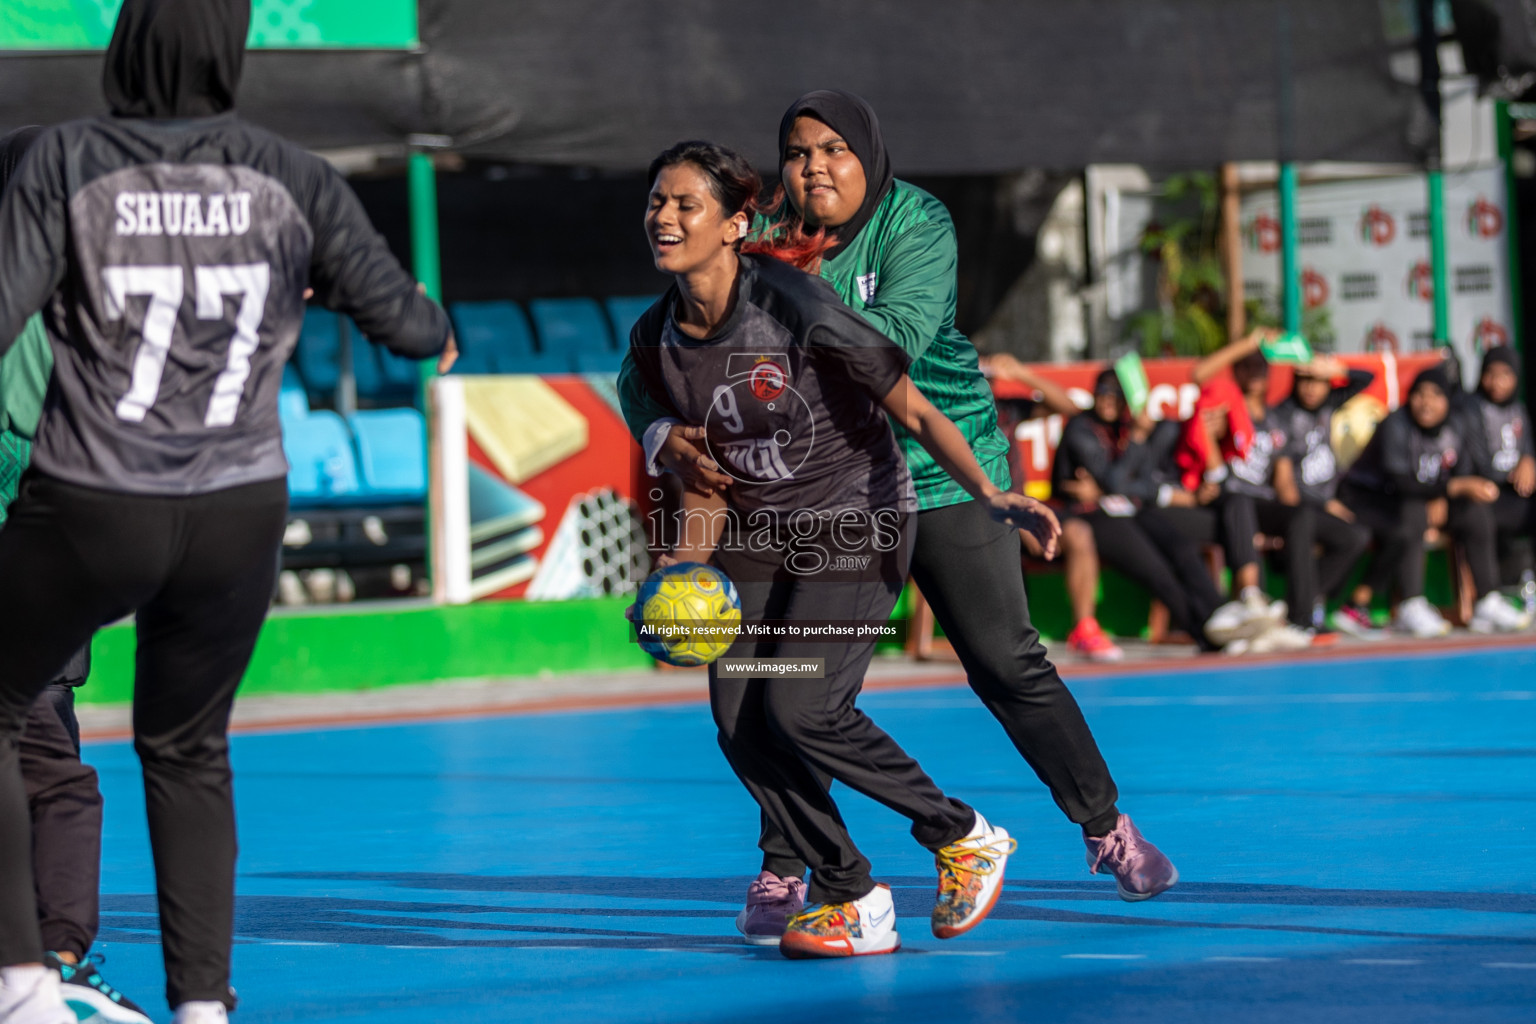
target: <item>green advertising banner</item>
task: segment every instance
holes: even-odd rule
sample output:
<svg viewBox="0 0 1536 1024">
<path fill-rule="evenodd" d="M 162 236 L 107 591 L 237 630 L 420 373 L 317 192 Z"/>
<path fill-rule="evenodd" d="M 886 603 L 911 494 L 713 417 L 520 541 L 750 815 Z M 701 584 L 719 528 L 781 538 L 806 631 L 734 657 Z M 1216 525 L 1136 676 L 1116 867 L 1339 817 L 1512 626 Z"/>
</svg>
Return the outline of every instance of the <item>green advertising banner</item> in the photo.
<svg viewBox="0 0 1536 1024">
<path fill-rule="evenodd" d="M 337 48 L 384 49 L 412 49 L 419 44 L 416 0 L 252 0 L 252 19 L 248 47 L 272 49 Z M 0 0 L 0 51 L 75 51 L 105 48 L 109 41 L 122 0 Z"/>
</svg>

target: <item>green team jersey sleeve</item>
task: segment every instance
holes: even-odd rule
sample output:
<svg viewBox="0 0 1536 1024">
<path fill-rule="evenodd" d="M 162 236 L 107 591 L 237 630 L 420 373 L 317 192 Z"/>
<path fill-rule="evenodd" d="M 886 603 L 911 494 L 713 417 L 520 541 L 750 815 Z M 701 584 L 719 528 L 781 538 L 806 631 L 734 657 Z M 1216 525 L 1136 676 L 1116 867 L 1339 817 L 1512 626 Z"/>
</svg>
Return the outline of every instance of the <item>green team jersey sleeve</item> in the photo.
<svg viewBox="0 0 1536 1024">
<path fill-rule="evenodd" d="M 39 315 L 34 314 L 26 322 L 14 345 L 0 360 L 0 429 L 17 434 L 26 439 L 34 437 L 40 420 L 53 363 L 51 347 Z"/>
<path fill-rule="evenodd" d="M 40 317 L 34 314 L 26 322 L 16 341 L 0 360 L 0 522 L 4 521 L 7 509 L 16 496 L 20 479 L 30 460 L 30 439 L 35 435 L 40 419 L 53 364 L 52 351 Z"/>
<path fill-rule="evenodd" d="M 976 349 L 954 324 L 957 302 L 957 246 L 952 220 L 940 201 L 923 191 L 898 179 L 871 219 L 847 247 L 832 258 L 822 260 L 820 274 L 849 305 L 909 354 L 913 361 L 908 373 L 918 390 L 961 430 L 985 473 L 1002 490 L 1011 487 L 1007 441 L 999 427 L 991 389 L 981 375 Z M 911 471 L 921 510 L 936 509 L 972 499 L 900 425 L 892 424 Z"/>
<path fill-rule="evenodd" d="M 875 294 L 858 310 L 868 321 L 905 351 L 914 362 L 922 358 L 940 335 L 956 307 L 957 247 L 954 233 L 946 223 L 927 221 L 915 225 L 895 238 L 881 260 L 875 279 Z"/>
</svg>

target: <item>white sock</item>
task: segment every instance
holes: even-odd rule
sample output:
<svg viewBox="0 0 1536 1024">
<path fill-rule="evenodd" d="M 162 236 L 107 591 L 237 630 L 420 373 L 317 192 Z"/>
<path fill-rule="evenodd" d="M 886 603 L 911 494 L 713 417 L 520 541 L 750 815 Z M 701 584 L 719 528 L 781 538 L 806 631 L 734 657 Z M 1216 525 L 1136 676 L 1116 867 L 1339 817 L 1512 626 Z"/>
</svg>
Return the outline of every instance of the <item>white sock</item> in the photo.
<svg viewBox="0 0 1536 1024">
<path fill-rule="evenodd" d="M 221 1001 L 189 1001 L 181 1004 L 176 1008 L 175 1015 L 176 1021 L 189 1020 L 222 1020 L 227 1019 L 227 1010 Z"/>
<path fill-rule="evenodd" d="M 41 965 L 31 966 L 13 966 L 0 968 L 0 983 L 3 983 L 6 989 L 19 993 L 24 993 L 32 991 L 45 975 L 47 968 Z"/>
<path fill-rule="evenodd" d="M 1263 595 L 1259 587 L 1255 586 L 1248 586 L 1243 588 L 1240 593 L 1240 599 L 1246 602 L 1254 601 L 1262 599 Z"/>
</svg>

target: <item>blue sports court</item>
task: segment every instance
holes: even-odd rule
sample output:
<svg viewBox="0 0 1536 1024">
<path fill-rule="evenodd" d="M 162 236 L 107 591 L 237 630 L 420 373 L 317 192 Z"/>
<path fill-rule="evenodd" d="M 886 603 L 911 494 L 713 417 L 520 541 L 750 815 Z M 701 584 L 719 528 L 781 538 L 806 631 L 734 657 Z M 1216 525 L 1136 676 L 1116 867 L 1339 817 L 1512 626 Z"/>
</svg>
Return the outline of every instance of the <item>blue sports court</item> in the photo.
<svg viewBox="0 0 1536 1024">
<path fill-rule="evenodd" d="M 703 704 L 248 734 L 234 739 L 241 850 L 234 978 L 242 1021 L 494 1022 L 1067 1021 L 1531 1021 L 1536 1000 L 1536 645 L 1372 658 L 1352 655 L 1261 665 L 1206 660 L 1195 668 L 1076 679 L 1072 684 L 1122 788 L 1121 805 L 1180 866 L 1181 884 L 1148 904 L 1121 903 L 1109 877 L 1087 875 L 1080 839 L 957 675 L 953 685 L 868 693 L 863 705 L 950 790 L 1011 830 L 1020 842 L 998 910 L 973 934 L 945 943 L 929 935 L 933 864 L 894 814 L 846 791 L 840 797 L 857 839 L 895 891 L 904 951 L 851 961 L 793 962 L 739 943 L 730 922 L 756 865 L 756 809 L 722 760 Z M 89 744 L 107 799 L 101 944 L 115 982 L 164 1015 L 152 879 L 136 761 L 127 742 Z"/>
</svg>

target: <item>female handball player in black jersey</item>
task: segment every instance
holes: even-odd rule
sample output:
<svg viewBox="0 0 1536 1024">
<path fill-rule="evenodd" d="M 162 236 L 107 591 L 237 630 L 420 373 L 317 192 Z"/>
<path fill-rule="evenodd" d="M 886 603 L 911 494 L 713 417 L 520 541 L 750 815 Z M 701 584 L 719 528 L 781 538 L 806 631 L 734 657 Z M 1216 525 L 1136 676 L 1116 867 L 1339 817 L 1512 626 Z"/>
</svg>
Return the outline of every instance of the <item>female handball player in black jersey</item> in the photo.
<svg viewBox="0 0 1536 1024">
<path fill-rule="evenodd" d="M 818 90 L 799 97 L 786 109 L 777 130 L 784 205 L 758 217 L 753 228 L 782 242 L 821 232 L 820 247 L 776 247 L 772 254 L 796 260 L 831 285 L 846 305 L 905 350 L 912 362 L 908 372 L 923 395 L 964 432 L 977 459 L 999 487 L 1009 487 L 1008 441 L 999 427 L 991 390 L 981 374 L 975 349 L 957 327 L 957 241 L 949 213 L 936 198 L 896 177 L 875 110 L 859 96 L 837 90 Z M 994 520 L 900 428 L 896 435 L 913 475 L 919 511 L 910 571 L 964 667 L 967 680 L 1070 820 L 1080 826 L 1091 870 L 1112 872 L 1122 899 L 1133 901 L 1154 897 L 1175 883 L 1178 871 L 1118 808 L 1118 789 L 1081 712 L 1032 627 L 1015 532 Z M 805 867 L 766 816 L 761 831 L 762 871 L 749 887 L 738 925 L 748 937 L 774 937 L 803 900 Z M 732 485 L 690 435 L 631 386 L 625 418 L 655 464 L 676 473 L 689 488 L 706 494 Z"/>
<path fill-rule="evenodd" d="M 1052 550 L 1060 529 L 1049 509 L 1019 494 L 1000 490 L 981 470 L 959 430 L 913 388 L 902 351 L 843 304 L 826 284 L 769 256 L 741 254 L 761 182 L 744 159 L 711 143 L 691 142 L 677 145 L 653 161 L 646 229 L 658 268 L 673 275 L 673 287 L 634 325 L 626 360 L 647 394 L 680 422 L 705 427 L 705 442 L 736 482 L 723 497 L 688 496 L 679 559 L 710 558 L 735 582 L 742 599 L 743 634 L 725 657 L 821 659 L 825 674 L 816 680 L 729 676 L 717 662 L 710 670 L 711 705 L 728 761 L 769 818 L 811 868 L 810 906 L 790 919 L 779 946 L 789 956 L 844 956 L 890 952 L 899 947 L 889 889 L 874 882 L 819 774 L 832 777 L 910 818 L 914 837 L 936 855 L 940 884 L 931 927 L 943 939 L 978 925 L 994 905 L 1013 840 L 969 807 L 943 794 L 913 760 L 854 704 L 875 642 L 838 635 L 795 643 L 747 635 L 749 624 L 793 624 L 791 628 L 886 622 L 906 578 L 917 502 L 886 414 L 903 424 L 996 518 L 1031 530 Z"/>
</svg>

